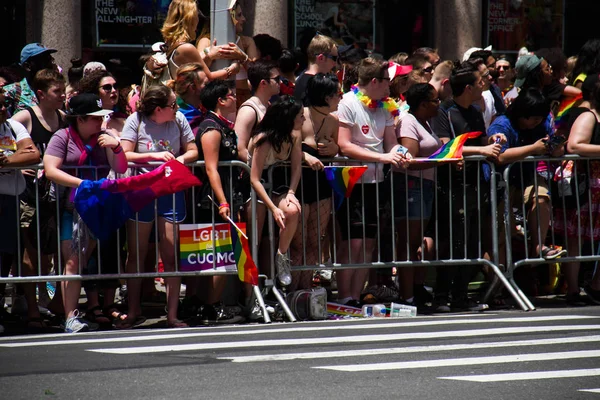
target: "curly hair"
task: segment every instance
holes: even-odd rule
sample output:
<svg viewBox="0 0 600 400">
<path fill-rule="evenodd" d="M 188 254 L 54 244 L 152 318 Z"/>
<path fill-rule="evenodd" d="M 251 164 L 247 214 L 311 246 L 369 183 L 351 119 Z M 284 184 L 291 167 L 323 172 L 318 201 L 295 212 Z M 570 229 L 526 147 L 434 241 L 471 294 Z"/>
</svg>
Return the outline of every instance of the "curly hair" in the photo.
<svg viewBox="0 0 600 400">
<path fill-rule="evenodd" d="M 99 93 L 100 82 L 106 77 L 114 77 L 111 73 L 105 70 L 101 70 L 97 69 L 82 78 L 79 83 L 79 93 L 92 93 L 98 95 Z"/>
<path fill-rule="evenodd" d="M 257 137 L 255 145 L 257 147 L 266 142 L 270 143 L 275 152 L 280 152 L 284 144 L 293 142 L 292 133 L 294 125 L 294 121 L 298 114 L 304 109 L 300 102 L 295 100 L 293 96 L 284 95 L 269 107 L 265 115 L 261 121 L 252 132 L 251 137 Z"/>
</svg>

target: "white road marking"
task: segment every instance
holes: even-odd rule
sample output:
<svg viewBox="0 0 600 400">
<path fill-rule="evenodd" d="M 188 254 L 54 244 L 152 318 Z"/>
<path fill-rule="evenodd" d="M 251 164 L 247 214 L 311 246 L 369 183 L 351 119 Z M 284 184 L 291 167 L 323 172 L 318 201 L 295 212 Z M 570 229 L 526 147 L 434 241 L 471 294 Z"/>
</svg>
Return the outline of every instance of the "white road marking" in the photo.
<svg viewBox="0 0 600 400">
<path fill-rule="evenodd" d="M 72 335 L 67 339 L 65 334 L 59 334 L 62 340 L 32 341 L 25 342 L 15 341 L 0 342 L 0 347 L 26 347 L 49 346 L 80 344 L 91 344 L 146 341 L 193 338 L 202 337 L 260 335 L 264 334 L 293 333 L 324 331 L 362 330 L 396 328 L 418 328 L 426 326 L 462 325 L 492 323 L 529 323 L 559 321 L 596 319 L 600 318 L 595 316 L 556 315 L 554 316 L 485 319 L 445 320 L 420 320 L 409 322 L 350 325 L 309 326 L 289 325 L 285 328 L 266 328 L 262 325 L 260 329 L 246 329 L 235 331 L 216 330 L 209 332 L 205 332 L 205 328 L 193 328 L 191 333 L 175 333 L 163 334 L 156 332 L 146 336 L 137 335 L 118 337 L 100 338 L 97 333 L 92 337 L 85 339 L 76 338 L 81 334 Z M 47 338 L 50 336 L 43 336 L 40 338 Z"/>
<path fill-rule="evenodd" d="M 577 390 L 580 392 L 598 393 L 600 394 L 600 388 L 596 388 L 598 389 L 583 389 Z"/>
<path fill-rule="evenodd" d="M 405 369 L 436 368 L 440 367 L 459 366 L 492 364 L 511 363 L 516 363 L 534 361 L 544 361 L 576 359 L 600 357 L 600 350 L 584 350 L 582 351 L 558 352 L 547 353 L 521 354 L 501 356 L 474 357 L 447 359 L 421 360 L 413 361 L 347 365 L 331 366 L 321 366 L 312 368 L 348 372 L 385 371 Z"/>
<path fill-rule="evenodd" d="M 117 348 L 87 349 L 87 351 L 112 354 L 132 354 L 155 353 L 177 351 L 209 350 L 242 348 L 311 345 L 323 345 L 328 344 L 351 343 L 384 342 L 388 341 L 405 340 L 439 339 L 444 338 L 462 338 L 478 336 L 517 334 L 523 334 L 535 332 L 556 332 L 590 330 L 600 330 L 600 325 L 565 325 L 563 326 L 549 326 L 521 327 L 469 330 L 424 332 L 417 332 L 393 334 L 343 336 L 333 337 L 281 339 L 224 342 L 210 343 L 200 343 L 176 345 L 166 345 Z"/>
<path fill-rule="evenodd" d="M 594 369 L 587 369 L 565 370 L 547 371 L 525 372 L 498 374 L 483 375 L 461 376 L 456 376 L 440 377 L 437 379 L 458 380 L 476 382 L 496 382 L 522 380 L 549 379 L 596 376 L 600 376 L 600 368 Z"/>
<path fill-rule="evenodd" d="M 360 357 L 380 355 L 403 354 L 448 351 L 482 349 L 512 347 L 522 347 L 565 344 L 583 343 L 596 342 L 600 341 L 600 335 L 588 336 L 529 340 L 496 342 L 487 342 L 471 344 L 441 345 L 386 348 L 342 351 L 333 351 L 277 354 L 268 354 L 249 356 L 218 357 L 218 359 L 228 360 L 239 363 L 250 362 L 283 361 L 301 359 L 311 359 L 353 357 Z"/>
</svg>

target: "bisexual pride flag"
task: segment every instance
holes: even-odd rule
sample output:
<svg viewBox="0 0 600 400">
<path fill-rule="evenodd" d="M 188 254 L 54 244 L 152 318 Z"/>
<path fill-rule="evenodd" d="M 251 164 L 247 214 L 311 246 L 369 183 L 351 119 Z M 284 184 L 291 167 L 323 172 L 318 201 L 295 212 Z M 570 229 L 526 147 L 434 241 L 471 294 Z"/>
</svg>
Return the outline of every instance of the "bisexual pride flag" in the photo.
<svg viewBox="0 0 600 400">
<path fill-rule="evenodd" d="M 367 169 L 367 166 L 326 166 L 324 170 L 326 178 L 334 192 L 335 203 L 336 211 L 342 204 L 344 198 L 349 198 L 355 185 Z"/>
<path fill-rule="evenodd" d="M 100 240 L 106 240 L 128 220 L 150 203 L 159 197 L 179 192 L 194 186 L 202 185 L 199 179 L 191 173 L 187 167 L 176 160 L 171 160 L 150 172 L 132 177 L 116 179 L 102 179 L 98 181 L 84 180 L 77 189 L 74 199 L 75 208 L 91 232 Z"/>
</svg>

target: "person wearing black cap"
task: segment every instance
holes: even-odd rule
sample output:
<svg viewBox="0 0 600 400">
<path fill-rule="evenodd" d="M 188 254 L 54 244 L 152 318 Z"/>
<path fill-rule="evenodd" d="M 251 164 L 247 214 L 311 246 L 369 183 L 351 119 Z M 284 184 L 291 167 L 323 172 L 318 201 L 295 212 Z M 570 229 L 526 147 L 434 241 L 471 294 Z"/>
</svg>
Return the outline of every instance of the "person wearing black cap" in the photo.
<svg viewBox="0 0 600 400">
<path fill-rule="evenodd" d="M 6 100 L 9 113 L 13 115 L 17 112 L 33 106 L 37 105 L 38 103 L 35 93 L 31 88 L 32 81 L 38 71 L 44 69 L 58 69 L 52 56 L 57 50 L 46 47 L 39 43 L 29 43 L 22 49 L 20 57 L 20 64 L 25 72 L 25 77 L 19 82 L 4 86 Z"/>
<path fill-rule="evenodd" d="M 94 180 L 108 176 L 109 168 L 89 169 L 76 169 L 81 166 L 109 166 L 117 173 L 124 173 L 127 168 L 127 160 L 118 138 L 101 129 L 104 117 L 113 112 L 102 108 L 102 102 L 96 94 L 85 93 L 73 97 L 68 104 L 70 108 L 67 116 L 68 128 L 60 130 L 53 135 L 48 144 L 43 160 L 45 172 L 48 179 L 69 190 L 78 187 L 85 178 Z M 95 246 L 95 241 L 75 243 L 72 231 L 79 232 L 77 242 L 81 236 L 82 229 L 86 230 L 85 226 L 74 213 L 70 196 L 65 195 L 63 200 L 64 210 L 61 215 L 60 232 L 61 248 L 66 260 L 64 270 L 66 275 L 79 274 L 79 264 L 85 266 Z M 98 327 L 80 318 L 77 307 L 82 281 L 73 280 L 62 282 L 63 303 L 66 317 L 65 332 L 70 333 L 91 330 Z M 76 223 L 80 229 L 73 229 Z"/>
</svg>

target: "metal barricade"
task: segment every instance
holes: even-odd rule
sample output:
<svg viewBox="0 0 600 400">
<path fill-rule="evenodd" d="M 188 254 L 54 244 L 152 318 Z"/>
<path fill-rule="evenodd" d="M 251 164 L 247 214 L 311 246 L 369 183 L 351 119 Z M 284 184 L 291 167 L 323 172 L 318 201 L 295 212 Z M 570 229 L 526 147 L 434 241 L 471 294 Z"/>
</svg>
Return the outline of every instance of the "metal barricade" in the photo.
<svg viewBox="0 0 600 400">
<path fill-rule="evenodd" d="M 292 260 L 300 259 L 299 263 L 292 264 L 292 271 L 307 271 L 319 269 L 342 270 L 347 269 L 406 267 L 459 267 L 479 265 L 487 265 L 523 310 L 528 310 L 527 306 L 499 268 L 498 237 L 498 228 L 497 209 L 497 176 L 494 164 L 488 162 L 482 157 L 467 157 L 461 172 L 463 182 L 467 181 L 467 170 L 474 183 L 453 188 L 453 180 L 457 178 L 455 168 L 446 166 L 433 168 L 433 188 L 438 190 L 432 205 L 434 217 L 428 227 L 424 217 L 425 202 L 429 200 L 423 194 L 423 182 L 427 179 L 422 171 L 408 174 L 403 170 L 392 172 L 388 168 L 374 167 L 386 173 L 377 176 L 370 185 L 365 186 L 365 176 L 353 191 L 361 191 L 357 196 L 358 208 L 351 211 L 350 207 L 335 209 L 333 198 L 329 218 L 331 222 L 331 232 L 321 232 L 322 213 L 317 211 L 318 240 L 316 245 L 319 258 L 317 262 L 307 263 L 307 251 L 315 251 L 306 247 L 308 235 L 314 235 L 314 229 L 307 233 L 306 218 L 303 214 L 297 233 L 303 238 L 299 257 L 292 255 Z M 398 208 L 394 204 L 403 204 L 404 216 L 409 215 L 409 191 L 404 188 L 410 187 L 410 182 L 420 182 L 419 227 L 421 239 L 428 236 L 433 240 L 434 248 L 428 258 L 417 258 L 407 241 L 404 256 L 400 257 L 395 240 L 402 231 L 409 229 L 409 218 L 397 218 Z M 360 233 L 358 238 L 362 239 L 357 257 L 353 256 L 351 246 L 344 246 L 343 251 L 339 251 L 341 245 L 339 231 L 344 229 Z M 302 178 L 298 188 L 301 194 L 298 198 L 302 205 L 306 204 L 304 197 L 307 192 L 316 190 L 318 199 L 323 187 L 318 183 L 323 177 L 316 171 L 309 170 L 308 174 L 315 174 L 316 187 L 305 188 Z M 269 236 L 271 240 L 270 258 L 271 276 L 275 276 L 274 258 L 276 238 L 273 218 L 269 218 Z M 321 238 L 328 234 L 332 242 L 330 246 L 331 263 L 325 263 L 321 258 L 323 246 Z M 338 165 L 376 165 L 344 158 L 322 160 L 324 164 L 331 163 Z M 268 171 L 268 181 L 265 185 L 270 194 L 274 189 L 273 178 L 275 170 L 289 164 L 281 163 L 270 167 Z M 359 215 L 362 220 L 352 226 L 351 212 Z M 341 212 L 346 222 L 343 227 L 337 217 Z M 285 168 L 285 182 L 289 182 L 289 168 Z M 375 243 L 372 249 L 368 247 L 368 239 L 374 239 Z M 438 218 L 441 214 L 450 217 L 446 222 Z M 404 196 L 404 201 L 397 202 L 397 196 Z M 475 222 L 467 217 L 473 215 L 477 217 Z M 489 245 L 484 244 L 484 238 L 489 239 Z M 487 166 L 488 175 L 484 170 L 483 165 Z M 322 206 L 316 201 L 317 210 Z M 371 225 L 364 219 L 371 218 Z M 462 221 L 456 221 L 457 215 Z M 391 240 L 384 237 L 389 234 Z M 471 173 L 476 168 L 476 174 Z"/>
<path fill-rule="evenodd" d="M 598 238 L 595 231 L 594 224 L 600 216 L 596 216 L 597 201 L 594 200 L 594 193 L 598 192 L 597 172 L 600 159 L 582 157 L 575 155 L 566 155 L 559 158 L 553 157 L 528 157 L 523 160 L 507 166 L 503 174 L 507 187 L 504 196 L 504 211 L 506 251 L 507 277 L 529 309 L 534 311 L 535 307 L 517 284 L 514 277 L 515 269 L 525 265 L 533 266 L 544 264 L 559 263 L 572 269 L 572 263 L 599 261 Z M 512 211 L 516 196 L 522 197 L 517 203 L 523 215 L 523 224 L 524 256 L 516 261 L 512 243 L 514 221 Z M 568 250 L 566 255 L 556 259 L 545 258 L 542 250 L 549 239 L 551 245 L 561 245 Z M 531 202 L 536 204 L 535 211 L 526 200 L 524 194 L 533 192 Z M 538 196 L 547 198 L 547 208 L 538 201 Z M 565 165 L 573 161 L 572 171 Z M 566 181 L 566 173 L 572 173 L 570 179 Z M 542 223 L 548 219 L 548 226 Z M 532 219 L 541 223 L 531 223 Z M 584 253 L 584 248 L 591 249 Z"/>
</svg>

